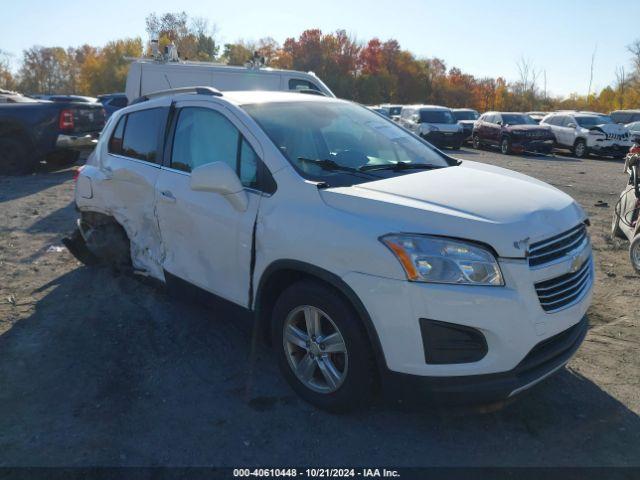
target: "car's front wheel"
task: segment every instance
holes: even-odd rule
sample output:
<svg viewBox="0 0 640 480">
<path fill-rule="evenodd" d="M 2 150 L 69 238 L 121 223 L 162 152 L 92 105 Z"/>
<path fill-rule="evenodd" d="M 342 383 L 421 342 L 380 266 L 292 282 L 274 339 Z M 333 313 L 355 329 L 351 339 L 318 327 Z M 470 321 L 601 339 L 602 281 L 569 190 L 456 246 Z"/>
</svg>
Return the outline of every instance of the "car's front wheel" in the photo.
<svg viewBox="0 0 640 480">
<path fill-rule="evenodd" d="M 478 134 L 473 134 L 472 137 L 472 145 L 474 149 L 480 149 L 482 145 L 481 144 L 480 138 Z"/>
<path fill-rule="evenodd" d="M 501 153 L 505 155 L 507 155 L 511 153 L 511 146 L 510 139 L 507 137 L 503 137 L 500 144 Z"/>
<path fill-rule="evenodd" d="M 575 143 L 573 148 L 573 152 L 576 157 L 579 158 L 585 158 L 588 154 L 586 143 L 583 139 L 578 139 Z"/>
<path fill-rule="evenodd" d="M 278 299 L 273 309 L 272 338 L 281 371 L 292 388 L 305 400 L 322 409 L 333 412 L 342 412 L 352 410 L 367 401 L 372 395 L 375 368 L 371 348 L 361 321 L 351 306 L 333 289 L 317 281 L 301 281 L 287 288 Z"/>
</svg>

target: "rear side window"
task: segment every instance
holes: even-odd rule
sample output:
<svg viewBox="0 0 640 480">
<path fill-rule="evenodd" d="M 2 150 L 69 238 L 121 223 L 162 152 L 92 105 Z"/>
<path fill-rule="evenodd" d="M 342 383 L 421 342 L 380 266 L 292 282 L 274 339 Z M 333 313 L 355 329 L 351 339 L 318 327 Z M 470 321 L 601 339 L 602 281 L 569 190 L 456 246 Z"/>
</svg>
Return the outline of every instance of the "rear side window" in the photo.
<svg viewBox="0 0 640 480">
<path fill-rule="evenodd" d="M 109 153 L 118 154 L 122 154 L 123 135 L 126 122 L 126 116 L 124 116 L 119 119 L 118 124 L 117 124 L 109 141 L 108 149 Z"/>
<path fill-rule="evenodd" d="M 310 89 L 320 91 L 320 90 L 316 85 L 309 81 L 300 79 L 289 79 L 289 90 L 303 90 Z"/>
<path fill-rule="evenodd" d="M 165 110 L 158 108 L 153 109 L 143 110 L 128 114 L 124 134 L 122 149 L 122 155 L 129 157 L 154 163 L 158 163 L 159 139 L 163 124 L 166 118 Z"/>
</svg>

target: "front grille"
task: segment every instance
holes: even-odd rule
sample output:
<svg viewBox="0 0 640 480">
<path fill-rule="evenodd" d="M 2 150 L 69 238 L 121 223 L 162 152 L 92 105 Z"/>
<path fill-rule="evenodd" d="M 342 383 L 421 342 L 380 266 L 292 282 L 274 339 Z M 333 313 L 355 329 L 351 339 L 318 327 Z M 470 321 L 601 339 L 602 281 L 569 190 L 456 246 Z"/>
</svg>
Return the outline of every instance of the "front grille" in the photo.
<svg viewBox="0 0 640 480">
<path fill-rule="evenodd" d="M 580 224 L 572 229 L 548 239 L 531 244 L 528 253 L 528 262 L 530 267 L 542 265 L 563 257 L 579 247 L 587 240 L 586 225 Z"/>
<path fill-rule="evenodd" d="M 578 270 L 552 279 L 536 283 L 535 287 L 541 306 L 545 312 L 551 313 L 568 307 L 580 299 L 584 293 L 588 290 L 592 282 L 591 275 L 591 258 L 588 258 Z"/>
<path fill-rule="evenodd" d="M 629 137 L 628 133 L 620 134 L 607 133 L 606 135 L 606 139 L 609 140 L 627 140 Z"/>
</svg>

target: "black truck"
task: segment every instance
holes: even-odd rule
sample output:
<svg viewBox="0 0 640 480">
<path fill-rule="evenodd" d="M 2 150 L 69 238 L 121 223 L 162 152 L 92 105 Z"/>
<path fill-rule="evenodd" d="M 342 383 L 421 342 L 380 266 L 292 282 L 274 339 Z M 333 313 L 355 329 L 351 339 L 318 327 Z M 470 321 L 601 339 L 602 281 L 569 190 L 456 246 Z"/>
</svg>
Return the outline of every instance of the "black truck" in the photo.
<svg viewBox="0 0 640 480">
<path fill-rule="evenodd" d="M 81 150 L 92 150 L 105 123 L 105 111 L 100 103 L 57 102 L 43 101 L 24 101 L 24 102 L 0 104 L 0 174 L 24 174 L 32 172 L 37 168 L 41 160 L 60 165 L 73 163 L 78 157 Z"/>
</svg>

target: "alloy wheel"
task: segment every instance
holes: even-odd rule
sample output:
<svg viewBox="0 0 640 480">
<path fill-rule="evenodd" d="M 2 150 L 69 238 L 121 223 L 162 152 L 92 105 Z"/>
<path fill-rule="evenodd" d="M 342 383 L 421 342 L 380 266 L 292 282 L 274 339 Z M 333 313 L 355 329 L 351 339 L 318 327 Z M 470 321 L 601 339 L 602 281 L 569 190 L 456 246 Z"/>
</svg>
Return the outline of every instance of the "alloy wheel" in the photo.
<svg viewBox="0 0 640 480">
<path fill-rule="evenodd" d="M 313 391 L 326 394 L 335 392 L 343 383 L 346 377 L 348 369 L 348 353 L 344 339 L 339 329 L 330 317 L 320 309 L 307 305 L 296 308 L 290 312 L 284 323 L 283 334 L 283 346 L 290 367 L 300 382 Z"/>
</svg>

